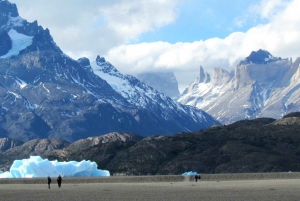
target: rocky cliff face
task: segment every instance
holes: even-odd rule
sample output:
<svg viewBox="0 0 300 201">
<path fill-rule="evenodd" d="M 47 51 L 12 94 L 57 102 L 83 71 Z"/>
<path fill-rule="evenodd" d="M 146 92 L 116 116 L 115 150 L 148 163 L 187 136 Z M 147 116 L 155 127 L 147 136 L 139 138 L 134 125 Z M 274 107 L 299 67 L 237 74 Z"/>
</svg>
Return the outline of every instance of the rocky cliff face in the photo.
<svg viewBox="0 0 300 201">
<path fill-rule="evenodd" d="M 224 124 L 228 124 L 241 119 L 251 119 L 259 117 L 269 117 L 277 119 L 290 112 L 299 111 L 300 106 L 299 95 L 299 69 L 300 57 L 293 62 L 291 60 L 278 58 L 263 50 L 256 51 L 258 52 L 253 52 L 235 68 L 234 72 L 230 73 L 223 69 L 219 68 L 215 68 L 210 82 L 201 82 L 197 79 L 179 96 L 178 101 L 184 104 L 195 106 L 204 110 L 216 118 Z"/>
<path fill-rule="evenodd" d="M 156 134 L 168 135 L 180 132 L 203 129 L 220 123 L 204 112 L 196 108 L 182 105 L 159 93 L 132 76 L 126 76 L 119 73 L 117 69 L 103 58 L 99 57 L 92 64 L 96 65 L 95 74 L 90 61 L 86 58 L 75 60 L 64 54 L 53 40 L 48 29 L 43 29 L 37 22 L 29 23 L 18 15 L 16 6 L 5 0 L 1 0 L 0 5 L 1 11 L 0 16 L 2 25 L 0 29 L 4 42 L 9 37 L 12 42 L 12 47 L 7 46 L 6 50 L 0 54 L 0 137 L 7 137 L 27 141 L 38 138 L 53 138 L 66 140 L 71 142 L 92 136 L 97 136 L 112 132 L 126 132 L 139 134 L 145 136 Z M 111 80 L 119 81 L 115 83 Z"/>
<path fill-rule="evenodd" d="M 19 141 L 21 140 L 16 140 L 8 138 L 0 138 L 0 151 L 5 151 L 12 148 L 22 145 L 25 142 Z"/>
</svg>

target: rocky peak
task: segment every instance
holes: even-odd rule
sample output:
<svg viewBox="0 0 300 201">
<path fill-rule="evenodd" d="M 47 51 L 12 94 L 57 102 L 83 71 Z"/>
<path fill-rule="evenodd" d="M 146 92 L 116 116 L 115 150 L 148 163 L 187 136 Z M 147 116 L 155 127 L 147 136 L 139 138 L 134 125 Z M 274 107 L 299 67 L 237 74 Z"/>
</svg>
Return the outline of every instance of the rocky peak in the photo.
<svg viewBox="0 0 300 201">
<path fill-rule="evenodd" d="M 232 78 L 234 76 L 231 74 L 226 70 L 219 67 L 216 67 L 213 72 L 211 80 L 212 83 L 216 85 L 220 85 L 228 83 Z"/>
<path fill-rule="evenodd" d="M 80 58 L 77 60 L 82 66 L 87 67 L 85 66 L 90 66 L 90 62 L 88 58 L 84 57 L 82 58 Z"/>
<path fill-rule="evenodd" d="M 103 71 L 105 73 L 117 73 L 118 71 L 115 67 L 108 62 L 107 63 L 104 57 L 100 57 L 99 54 L 96 59 L 96 64 L 101 68 L 99 68 L 96 70 Z"/>
<path fill-rule="evenodd" d="M 255 63 L 253 64 L 264 64 L 276 61 L 281 60 L 280 56 L 279 58 L 273 56 L 267 51 L 259 49 L 258 51 L 252 51 L 250 55 L 249 56 L 244 59 L 246 60 L 241 61 L 239 65 L 243 65 Z"/>
<path fill-rule="evenodd" d="M 18 17 L 19 15 L 17 8 L 18 7 L 14 4 L 13 4 L 6 0 L 2 0 L 1 2 L 0 0 L 0 27 L 1 27 L 7 23 L 10 17 Z"/>
<path fill-rule="evenodd" d="M 106 61 L 104 57 L 100 57 L 99 54 L 96 59 L 97 64 L 103 63 L 107 62 Z"/>
<path fill-rule="evenodd" d="M 200 66 L 199 81 L 197 82 L 202 83 L 206 83 L 210 82 L 210 75 L 206 72 L 204 72 L 204 70 L 202 66 Z"/>
<path fill-rule="evenodd" d="M 0 52 L 0 56 L 3 56 L 3 58 L 7 58 L 25 53 L 36 51 L 44 51 L 42 50 L 51 51 L 58 51 L 59 53 L 63 53 L 58 46 L 54 42 L 49 30 L 42 27 L 38 25 L 37 21 L 30 23 L 20 17 L 16 5 L 11 3 L 6 0 L 0 0 L 0 32 L 2 40 L 0 44 L 4 44 L 6 46 L 0 48 L 5 50 Z M 19 51 L 13 50 L 12 51 L 10 43 L 15 43 L 18 50 Z M 4 54 L 8 53 L 8 55 Z"/>
<path fill-rule="evenodd" d="M 286 80 L 282 78 L 285 76 L 287 72 L 291 70 L 292 67 L 290 61 L 287 59 L 283 59 L 275 57 L 270 56 L 268 52 L 260 50 L 260 54 L 255 53 L 246 58 L 251 58 L 240 62 L 243 65 L 239 65 L 235 68 L 234 83 L 234 89 L 254 84 L 255 82 L 260 83 L 271 83 L 279 85 L 283 83 L 275 80 L 282 80 L 285 84 Z M 262 58 L 266 58 L 264 60 L 266 62 L 258 62 L 262 60 Z M 270 59 L 266 59 L 267 55 L 269 55 L 268 58 Z M 255 60 L 257 62 L 251 62 Z"/>
<path fill-rule="evenodd" d="M 89 59 L 85 57 L 78 59 L 77 61 L 84 69 L 89 71 L 92 72 L 93 72 L 93 70 L 90 63 Z"/>
</svg>

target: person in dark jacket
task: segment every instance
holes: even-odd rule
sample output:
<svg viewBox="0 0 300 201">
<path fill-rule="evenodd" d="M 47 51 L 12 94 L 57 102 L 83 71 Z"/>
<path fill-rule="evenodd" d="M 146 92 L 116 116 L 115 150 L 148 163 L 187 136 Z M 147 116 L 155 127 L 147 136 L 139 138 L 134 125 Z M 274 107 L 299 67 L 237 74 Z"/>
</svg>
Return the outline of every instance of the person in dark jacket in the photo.
<svg viewBox="0 0 300 201">
<path fill-rule="evenodd" d="M 49 190 L 50 189 L 51 179 L 48 175 L 48 182 L 47 180 L 48 186 Z"/>
<path fill-rule="evenodd" d="M 57 179 L 58 187 L 60 188 L 61 187 L 62 179 L 60 175 L 59 175 Z"/>
</svg>

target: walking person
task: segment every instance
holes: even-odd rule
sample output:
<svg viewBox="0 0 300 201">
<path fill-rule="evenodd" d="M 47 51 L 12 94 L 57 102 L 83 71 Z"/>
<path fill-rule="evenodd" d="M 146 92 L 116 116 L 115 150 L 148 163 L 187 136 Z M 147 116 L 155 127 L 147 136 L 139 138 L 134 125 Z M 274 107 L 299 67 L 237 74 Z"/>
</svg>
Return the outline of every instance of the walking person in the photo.
<svg viewBox="0 0 300 201">
<path fill-rule="evenodd" d="M 51 179 L 49 175 L 48 177 L 48 182 L 47 180 L 48 186 L 49 190 L 50 189 Z"/>
<path fill-rule="evenodd" d="M 195 180 L 196 182 L 201 179 L 201 178 L 200 174 L 196 174 L 195 176 Z"/>
<path fill-rule="evenodd" d="M 58 187 L 60 188 L 61 187 L 62 179 L 60 175 L 59 175 L 57 179 Z"/>
</svg>

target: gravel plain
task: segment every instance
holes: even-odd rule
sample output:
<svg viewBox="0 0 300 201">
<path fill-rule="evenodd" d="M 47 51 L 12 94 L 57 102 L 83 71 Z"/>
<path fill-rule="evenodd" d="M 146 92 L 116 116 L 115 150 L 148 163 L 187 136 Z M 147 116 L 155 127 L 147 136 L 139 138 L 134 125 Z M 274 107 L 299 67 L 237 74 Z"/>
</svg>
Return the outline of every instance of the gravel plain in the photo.
<svg viewBox="0 0 300 201">
<path fill-rule="evenodd" d="M 136 201 L 139 200 L 160 200 L 165 201 L 178 200 L 199 200 L 204 201 L 213 200 L 236 201 L 241 200 L 245 201 L 256 200 L 289 201 L 300 200 L 300 178 L 299 173 L 279 173 L 269 174 L 235 174 L 213 175 L 202 175 L 201 181 L 195 182 L 193 177 L 171 176 L 132 176 L 101 178 L 63 178 L 62 188 L 58 188 L 55 177 L 52 180 L 51 188 L 49 190 L 46 182 L 46 178 L 30 179 L 0 179 L 0 200 L 20 200 L 24 201 L 31 200 L 120 200 Z"/>
</svg>

